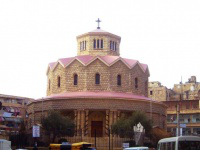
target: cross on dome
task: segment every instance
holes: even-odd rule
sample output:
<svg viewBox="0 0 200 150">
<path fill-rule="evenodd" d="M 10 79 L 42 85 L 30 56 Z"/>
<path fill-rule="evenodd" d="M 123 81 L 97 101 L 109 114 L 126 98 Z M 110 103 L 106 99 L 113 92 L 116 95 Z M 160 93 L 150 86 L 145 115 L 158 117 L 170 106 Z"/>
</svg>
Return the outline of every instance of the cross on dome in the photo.
<svg viewBox="0 0 200 150">
<path fill-rule="evenodd" d="M 100 29 L 99 23 L 100 25 L 101 20 L 98 18 L 99 19 L 95 21 L 98 22 L 98 26 L 97 29 Z"/>
</svg>

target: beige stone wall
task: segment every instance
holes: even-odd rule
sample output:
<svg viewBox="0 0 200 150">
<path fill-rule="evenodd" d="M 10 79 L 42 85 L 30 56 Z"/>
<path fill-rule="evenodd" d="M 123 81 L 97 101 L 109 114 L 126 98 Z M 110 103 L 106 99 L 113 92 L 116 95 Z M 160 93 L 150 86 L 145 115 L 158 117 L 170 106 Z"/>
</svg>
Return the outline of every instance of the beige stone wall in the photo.
<svg viewBox="0 0 200 150">
<path fill-rule="evenodd" d="M 120 54 L 120 43 L 119 39 L 113 38 L 114 37 L 103 35 L 105 36 L 99 36 L 95 35 L 97 36 L 85 36 L 77 39 L 77 54 L 80 55 L 90 55 L 94 56 L 98 55 L 102 56 L 107 55 L 119 56 Z M 99 49 L 96 48 L 95 50 L 93 47 L 93 40 L 95 39 L 99 39 L 99 40 L 103 39 L 103 49 L 99 48 Z M 110 50 L 110 41 L 114 41 L 117 42 L 117 51 Z M 80 50 L 80 42 L 83 42 L 81 41 L 86 41 L 86 50 Z"/>
<path fill-rule="evenodd" d="M 64 92 L 87 91 L 109 91 L 124 92 L 135 93 L 135 94 L 147 96 L 148 94 L 148 88 L 149 87 L 145 88 L 145 82 L 149 83 L 148 82 L 148 72 L 143 72 L 139 65 L 136 65 L 134 68 L 130 69 L 126 66 L 123 62 L 119 61 L 110 67 L 105 64 L 101 61 L 97 59 L 95 61 L 90 64 L 86 66 L 85 66 L 78 61 L 77 60 L 75 61 L 65 68 L 59 64 L 57 66 L 53 71 L 49 69 L 48 76 L 48 82 L 49 82 L 50 79 L 50 90 L 49 87 L 49 83 L 48 83 L 47 88 L 47 95 L 55 94 Z M 100 74 L 100 84 L 98 85 L 95 84 L 95 76 L 96 72 Z M 121 86 L 117 86 L 117 77 L 118 73 L 122 78 L 122 82 Z M 74 74 L 78 74 L 78 85 L 74 85 Z M 59 88 L 57 84 L 58 76 L 62 77 L 61 78 L 61 84 Z M 136 76 L 138 79 L 138 89 L 135 89 L 135 80 Z"/>
<path fill-rule="evenodd" d="M 167 99 L 167 88 L 165 87 L 149 87 L 148 97 L 158 101 L 166 101 Z"/>
<path fill-rule="evenodd" d="M 149 82 L 148 87 L 148 97 L 158 101 L 165 101 L 174 100 L 174 94 L 175 94 L 173 90 L 169 89 L 166 87 L 161 85 L 161 83 L 156 81 L 157 82 Z"/>
<path fill-rule="evenodd" d="M 27 112 L 28 112 L 29 116 L 29 127 L 34 124 L 39 123 L 40 123 L 42 115 L 42 111 L 44 117 L 47 113 L 49 109 L 50 111 L 51 109 L 60 111 L 63 110 L 68 110 L 76 112 L 86 111 L 85 113 L 86 117 L 87 111 L 92 112 L 92 111 L 97 112 L 101 111 L 102 112 L 110 114 L 109 112 L 114 112 L 112 113 L 116 116 L 112 116 L 111 120 L 113 120 L 110 122 L 115 122 L 117 118 L 117 116 L 121 116 L 117 113 L 129 112 L 131 112 L 130 113 L 134 111 L 139 110 L 146 112 L 149 118 L 153 120 L 154 125 L 157 125 L 161 127 L 163 126 L 163 120 L 165 120 L 166 116 L 166 111 L 167 107 L 161 103 L 141 100 L 137 100 L 117 99 L 92 99 L 87 98 L 81 99 L 77 99 L 73 98 L 75 99 L 58 99 L 50 100 L 38 101 L 34 103 L 29 104 Z M 31 119 L 31 124 L 30 122 Z"/>
<path fill-rule="evenodd" d="M 173 89 L 176 94 L 175 95 L 174 99 L 176 100 L 180 100 L 180 94 L 181 96 L 181 93 L 183 98 L 181 99 L 188 100 L 195 100 L 200 99 L 200 83 L 196 82 L 198 83 L 191 83 L 179 84 L 175 84 Z"/>
</svg>

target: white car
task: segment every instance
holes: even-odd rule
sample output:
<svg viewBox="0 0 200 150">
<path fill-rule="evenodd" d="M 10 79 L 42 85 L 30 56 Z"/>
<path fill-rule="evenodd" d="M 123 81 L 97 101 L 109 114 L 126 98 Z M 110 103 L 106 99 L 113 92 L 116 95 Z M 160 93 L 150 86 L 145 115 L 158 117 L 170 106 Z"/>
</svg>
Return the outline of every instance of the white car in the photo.
<svg viewBox="0 0 200 150">
<path fill-rule="evenodd" d="M 125 150 L 149 150 L 149 148 L 147 147 L 130 147 L 128 148 L 123 149 Z"/>
</svg>

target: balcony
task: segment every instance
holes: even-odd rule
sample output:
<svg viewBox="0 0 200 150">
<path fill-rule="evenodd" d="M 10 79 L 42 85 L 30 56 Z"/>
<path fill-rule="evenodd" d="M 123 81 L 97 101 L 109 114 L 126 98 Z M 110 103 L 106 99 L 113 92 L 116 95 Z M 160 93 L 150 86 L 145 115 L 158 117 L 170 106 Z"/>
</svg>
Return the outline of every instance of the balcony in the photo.
<svg viewBox="0 0 200 150">
<path fill-rule="evenodd" d="M 185 110 L 180 110 L 180 114 L 193 114 L 200 113 L 200 109 L 183 109 Z M 175 110 L 167 110 L 167 114 L 175 114 L 178 112 Z"/>
</svg>

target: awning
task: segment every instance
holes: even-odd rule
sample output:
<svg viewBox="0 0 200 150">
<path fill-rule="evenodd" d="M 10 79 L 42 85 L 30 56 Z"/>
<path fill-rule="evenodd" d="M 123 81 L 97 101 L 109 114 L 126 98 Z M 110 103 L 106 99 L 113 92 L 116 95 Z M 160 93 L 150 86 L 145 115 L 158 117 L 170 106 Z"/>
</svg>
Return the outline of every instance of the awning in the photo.
<svg viewBox="0 0 200 150">
<path fill-rule="evenodd" d="M 12 113 L 4 112 L 3 115 L 3 117 L 11 117 L 12 115 Z"/>
<path fill-rule="evenodd" d="M 5 118 L 6 121 L 17 122 L 15 123 L 20 123 L 22 119 L 20 118 Z"/>
</svg>

